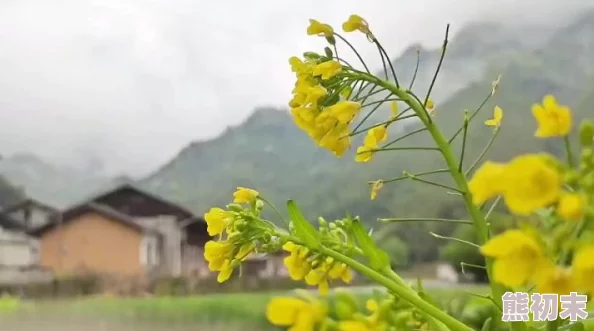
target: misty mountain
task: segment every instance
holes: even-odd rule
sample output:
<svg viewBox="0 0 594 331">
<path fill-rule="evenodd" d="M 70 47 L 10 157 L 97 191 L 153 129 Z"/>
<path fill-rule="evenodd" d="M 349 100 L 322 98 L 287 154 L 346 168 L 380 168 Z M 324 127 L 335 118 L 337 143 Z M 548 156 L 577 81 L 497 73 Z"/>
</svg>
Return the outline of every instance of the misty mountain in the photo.
<svg viewBox="0 0 594 331">
<path fill-rule="evenodd" d="M 6 157 L 0 161 L 0 174 L 9 180 L 14 185 L 22 188 L 24 194 L 35 199 L 42 201 L 52 206 L 61 207 L 90 194 L 90 193 L 109 182 L 110 178 L 102 175 L 94 174 L 87 169 L 83 170 L 71 167 L 58 166 L 44 161 L 35 155 L 27 154 L 16 154 L 11 156 Z"/>
</svg>

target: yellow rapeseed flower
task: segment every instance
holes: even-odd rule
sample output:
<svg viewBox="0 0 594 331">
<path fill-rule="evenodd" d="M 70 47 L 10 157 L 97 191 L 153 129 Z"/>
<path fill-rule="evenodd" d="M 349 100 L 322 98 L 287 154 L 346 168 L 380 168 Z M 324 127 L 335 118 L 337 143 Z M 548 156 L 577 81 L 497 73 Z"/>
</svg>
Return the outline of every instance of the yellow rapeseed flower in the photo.
<svg viewBox="0 0 594 331">
<path fill-rule="evenodd" d="M 318 112 L 317 109 L 309 107 L 297 107 L 292 109 L 291 110 L 291 114 L 294 121 L 297 126 L 301 129 L 307 132 L 312 131 L 315 127 L 315 120 Z"/>
<path fill-rule="evenodd" d="M 350 101 L 341 101 L 325 109 L 324 112 L 327 112 L 333 116 L 338 122 L 344 124 L 348 124 L 355 117 L 356 117 L 361 109 L 361 104 L 358 102 Z"/>
<path fill-rule="evenodd" d="M 288 297 L 278 297 L 272 299 L 267 306 L 266 313 L 267 318 L 273 325 L 287 327 L 292 327 L 288 330 L 297 331 L 316 331 L 319 323 L 324 319 L 327 314 L 327 310 L 323 304 L 318 302 L 312 303 L 306 301 L 298 298 Z"/>
<path fill-rule="evenodd" d="M 291 254 L 284 259 L 284 264 L 288 272 L 291 279 L 296 280 L 300 280 L 304 278 L 311 268 L 310 264 L 307 260 L 309 252 L 307 248 L 297 245 L 291 242 L 287 242 L 283 247 L 284 250 L 289 252 Z"/>
<path fill-rule="evenodd" d="M 333 29 L 330 25 L 321 23 L 318 21 L 313 19 L 309 19 L 310 24 L 307 29 L 307 34 L 310 35 L 314 35 L 323 36 L 327 38 L 332 37 L 334 33 Z"/>
<path fill-rule="evenodd" d="M 341 64 L 339 62 L 332 60 L 323 62 L 315 66 L 312 71 L 312 75 L 315 77 L 320 76 L 322 80 L 327 80 L 335 76 L 341 72 L 342 68 Z"/>
<path fill-rule="evenodd" d="M 339 331 L 375 331 L 375 329 L 374 329 L 369 326 L 364 322 L 360 321 L 346 320 L 348 321 L 340 321 L 338 325 Z"/>
<path fill-rule="evenodd" d="M 368 132 L 368 136 L 373 136 L 375 140 L 375 144 L 377 147 L 377 144 L 386 141 L 388 136 L 387 133 L 387 128 L 383 125 L 379 126 L 377 126 L 373 128 L 371 128 Z"/>
<path fill-rule="evenodd" d="M 536 293 L 552 293 L 560 295 L 566 295 L 573 291 L 576 291 L 575 283 L 570 270 L 553 264 L 549 262 L 550 263 L 544 263 L 535 274 L 534 278 L 536 285 Z"/>
<path fill-rule="evenodd" d="M 469 183 L 469 189 L 472 195 L 474 204 L 480 205 L 486 201 L 502 193 L 503 188 L 502 185 L 502 177 L 504 173 L 505 165 L 500 163 L 496 163 L 491 161 L 487 161 L 476 171 Z"/>
<path fill-rule="evenodd" d="M 544 208 L 557 201 L 560 195 L 563 182 L 562 177 L 557 170 L 551 167 L 545 155 L 539 154 L 526 154 L 514 158 L 510 163 L 506 165 L 503 177 L 503 195 L 508 209 L 513 213 L 519 215 L 528 215 L 540 208 Z"/>
<path fill-rule="evenodd" d="M 576 251 L 572 263 L 572 269 L 574 276 L 575 281 L 577 286 L 583 291 L 589 293 L 590 295 L 594 295 L 594 244 L 589 244 L 589 245 L 582 247 Z"/>
<path fill-rule="evenodd" d="M 216 236 L 222 234 L 225 229 L 228 222 L 233 219 L 233 215 L 231 212 L 224 210 L 220 208 L 212 208 L 203 216 L 207 224 L 207 231 L 210 236 Z"/>
<path fill-rule="evenodd" d="M 532 278 L 537 271 L 538 267 L 542 265 L 544 258 L 542 249 L 535 239 L 532 238 L 520 230 L 513 229 L 505 232 L 492 238 L 479 249 L 483 255 L 494 258 L 494 280 L 503 285 L 511 287 L 515 287 L 523 285 Z"/>
<path fill-rule="evenodd" d="M 387 138 L 387 128 L 384 126 L 377 126 L 367 131 L 366 137 L 364 138 L 364 142 L 363 146 L 358 147 L 357 152 L 355 159 L 356 162 L 368 162 L 372 159 L 375 152 L 379 147 L 378 146 L 379 143 L 385 141 Z"/>
<path fill-rule="evenodd" d="M 566 106 L 562 106 L 558 104 L 554 96 L 550 95 L 546 95 L 543 99 L 542 105 L 538 104 L 534 104 L 532 107 L 532 112 L 539 126 L 534 136 L 542 138 L 565 136 L 569 134 L 572 126 L 572 116 L 570 108 Z"/>
<path fill-rule="evenodd" d="M 343 155 L 350 148 L 351 144 L 351 139 L 349 133 L 348 125 L 339 123 L 337 123 L 334 127 L 329 130 L 318 142 L 319 146 L 323 147 L 331 151 L 335 156 L 339 157 Z"/>
<path fill-rule="evenodd" d="M 237 187 L 237 190 L 233 193 L 234 199 L 233 203 L 253 203 L 258 198 L 259 194 L 260 193 L 255 190 L 251 189 L 242 187 Z"/>
<path fill-rule="evenodd" d="M 316 268 L 310 270 L 304 278 L 307 285 L 314 286 L 318 286 L 321 295 L 327 295 L 329 288 L 329 278 L 327 265 L 323 264 Z"/>
<path fill-rule="evenodd" d="M 219 273 L 217 280 L 221 283 L 229 279 L 233 271 L 232 260 L 233 258 L 232 253 L 234 248 L 232 243 L 225 241 L 220 242 L 211 240 L 206 243 L 204 247 L 204 257 L 208 264 L 208 268 L 212 271 L 218 271 Z"/>
<path fill-rule="evenodd" d="M 374 152 L 373 152 L 375 148 L 370 148 L 366 146 L 361 146 L 357 148 L 357 153 L 355 157 L 355 161 L 363 163 L 371 161 Z"/>
<path fill-rule="evenodd" d="M 383 187 L 383 182 L 382 180 L 378 180 L 373 182 L 371 188 L 370 199 L 373 200 L 376 198 L 379 193 L 379 192 Z"/>
<path fill-rule="evenodd" d="M 302 61 L 297 57 L 294 56 L 289 59 L 289 61 L 292 70 L 297 76 L 308 75 L 310 74 L 312 69 L 312 65 L 308 63 Z"/>
<path fill-rule="evenodd" d="M 328 274 L 328 276 L 332 279 L 341 279 L 344 283 L 348 284 L 352 281 L 353 277 L 353 274 L 351 270 L 346 264 L 342 263 L 336 263 L 329 269 Z"/>
<path fill-rule="evenodd" d="M 569 221 L 580 221 L 584 217 L 586 206 L 586 199 L 584 195 L 579 193 L 565 193 L 561 195 L 557 209 L 557 213 L 560 218 Z"/>
<path fill-rule="evenodd" d="M 358 15 L 353 14 L 349 17 L 347 21 L 343 23 L 342 27 L 345 32 L 352 32 L 358 30 L 366 34 L 370 33 L 369 32 L 369 27 L 367 22 L 363 18 Z"/>
<path fill-rule="evenodd" d="M 501 121 L 503 117 L 503 111 L 499 106 L 495 106 L 494 110 L 493 111 L 493 118 L 486 121 L 485 120 L 485 125 L 498 128 L 501 124 Z"/>
</svg>

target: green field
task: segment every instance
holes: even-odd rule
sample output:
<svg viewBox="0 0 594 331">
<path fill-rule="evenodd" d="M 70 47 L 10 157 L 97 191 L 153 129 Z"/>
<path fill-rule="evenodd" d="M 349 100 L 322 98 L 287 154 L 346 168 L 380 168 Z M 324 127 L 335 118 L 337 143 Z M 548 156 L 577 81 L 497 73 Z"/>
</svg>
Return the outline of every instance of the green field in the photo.
<svg viewBox="0 0 594 331">
<path fill-rule="evenodd" d="M 47 301 L 36 301 L 32 302 L 4 299 L 0 299 L 0 329 L 19 331 L 32 331 L 42 328 L 46 331 L 61 330 L 111 330 L 115 331 L 134 330 L 156 331 L 173 330 L 185 331 L 194 330 L 218 330 L 222 331 L 241 330 L 276 330 L 267 323 L 264 315 L 266 304 L 271 297 L 277 295 L 286 295 L 286 293 L 228 294 L 186 297 L 160 297 L 129 299 L 102 297 L 97 297 L 75 300 Z M 430 290 L 433 297 L 441 303 L 455 305 L 457 300 L 464 303 L 464 297 L 469 299 L 464 309 L 459 311 L 468 324 L 480 323 L 484 316 L 485 310 L 481 308 L 488 304 L 486 300 L 478 297 L 459 293 L 470 292 L 482 295 L 488 291 L 485 287 L 475 286 L 467 288 L 441 289 Z M 357 295 L 362 300 L 371 295 L 368 290 Z"/>
</svg>

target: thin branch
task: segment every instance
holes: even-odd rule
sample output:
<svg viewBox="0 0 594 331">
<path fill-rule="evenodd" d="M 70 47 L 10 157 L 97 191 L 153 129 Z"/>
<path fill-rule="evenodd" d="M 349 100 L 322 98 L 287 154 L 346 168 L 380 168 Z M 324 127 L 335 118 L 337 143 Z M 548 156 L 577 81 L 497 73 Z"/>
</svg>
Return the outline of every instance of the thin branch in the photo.
<svg viewBox="0 0 594 331">
<path fill-rule="evenodd" d="M 486 221 L 491 215 L 501 200 L 502 196 L 500 195 L 498 195 L 496 199 L 490 207 L 485 216 Z"/>
<path fill-rule="evenodd" d="M 365 62 L 361 56 L 357 51 L 352 45 L 350 42 L 340 35 L 336 33 L 333 34 L 337 36 L 337 37 L 347 44 L 356 55 L 364 67 L 368 74 L 370 72 Z"/>
<path fill-rule="evenodd" d="M 432 236 L 439 239 L 450 240 L 458 242 L 472 246 L 478 248 L 480 248 L 480 246 L 472 242 L 457 238 L 439 235 L 433 232 L 429 232 Z"/>
<path fill-rule="evenodd" d="M 412 115 L 407 116 L 400 118 L 396 118 L 386 121 L 367 127 L 363 129 L 357 130 L 359 131 L 354 131 L 349 134 L 349 136 L 354 136 L 367 131 L 373 128 L 384 125 L 388 125 L 399 120 L 401 120 L 409 118 L 416 117 L 416 113 Z"/>
<path fill-rule="evenodd" d="M 450 25 L 448 24 L 447 23 L 445 36 L 442 48 L 439 62 L 431 83 L 426 96 L 424 104 L 426 104 L 430 97 L 431 93 L 436 81 L 438 75 L 441 69 L 445 55 L 448 43 Z"/>
<path fill-rule="evenodd" d="M 353 97 L 352 101 L 357 101 L 357 102 L 361 100 L 365 101 L 367 98 L 376 94 L 386 91 L 385 87 L 380 89 L 369 93 L 363 97 L 358 98 L 360 97 L 357 95 L 354 99 Z"/>
<path fill-rule="evenodd" d="M 427 130 L 427 128 L 426 127 L 422 127 L 422 128 L 415 130 L 406 134 L 387 143 L 386 145 L 385 145 L 381 147 L 384 148 L 394 144 L 400 141 L 417 133 L 419 133 Z M 411 117 L 416 117 L 417 115 L 415 114 L 413 115 L 409 116 Z M 404 118 L 408 118 L 408 115 L 407 117 Z"/>
<path fill-rule="evenodd" d="M 353 131 L 357 131 L 365 122 L 382 104 L 383 103 L 378 103 L 371 111 L 367 113 L 365 117 L 357 124 L 353 130 Z M 383 99 L 385 100 L 389 98 L 391 96 L 387 96 Z"/>
<path fill-rule="evenodd" d="M 422 176 L 434 174 L 443 173 L 449 172 L 449 169 L 439 169 L 437 170 L 436 170 L 424 172 L 414 174 L 414 176 L 420 177 Z M 385 184 L 386 183 L 407 179 L 411 178 L 410 177 L 410 174 L 407 174 L 407 175 L 390 179 L 381 181 Z M 368 184 L 373 184 L 373 182 L 368 182 Z"/>
<path fill-rule="evenodd" d="M 379 45 L 376 42 L 376 44 L 378 47 L 378 51 L 379 51 L 382 63 L 382 65 L 384 72 L 384 76 L 387 81 L 388 79 L 388 72 L 386 64 L 386 61 Z M 388 60 L 389 62 L 389 59 Z"/>
<path fill-rule="evenodd" d="M 386 58 L 391 70 L 394 80 L 396 87 L 399 87 L 400 85 L 398 81 L 397 76 L 394 69 L 392 62 L 389 57 L 387 53 L 381 44 L 380 44 L 378 40 L 374 38 L 374 41 L 378 47 L 380 51 L 380 55 L 381 54 L 385 55 Z"/>
<path fill-rule="evenodd" d="M 478 164 L 486 154 L 494 142 L 500 130 L 497 128 L 494 133 L 487 145 L 485 147 L 477 158 L 472 164 L 466 172 L 465 175 L 466 177 L 475 169 Z"/>
<path fill-rule="evenodd" d="M 452 223 L 472 225 L 475 224 L 471 221 L 467 220 L 454 219 L 436 218 L 380 218 L 379 221 L 388 223 L 411 222 L 439 222 Z"/>
<path fill-rule="evenodd" d="M 474 118 L 480 111 L 492 96 L 492 95 L 490 92 L 487 96 L 475 110 L 472 114 L 469 119 L 469 121 L 472 121 Z M 458 135 L 462 132 L 463 128 L 461 127 L 460 127 L 453 136 L 449 139 L 448 143 L 452 143 Z"/>
<path fill-rule="evenodd" d="M 465 154 L 467 137 L 468 128 L 469 122 L 468 113 L 466 110 L 464 116 L 463 135 L 463 139 L 462 143 L 461 152 L 458 169 L 459 172 L 462 172 L 464 158 Z"/>
<path fill-rule="evenodd" d="M 390 99 L 386 99 L 378 101 L 374 101 L 367 104 L 362 105 L 361 107 L 365 107 L 379 103 L 383 103 L 391 101 L 404 101 L 401 99 L 397 98 L 394 98 Z"/>
<path fill-rule="evenodd" d="M 430 181 L 415 177 L 416 176 L 410 175 L 409 179 L 420 182 L 434 186 L 446 189 L 452 191 L 461 193 L 461 191 L 456 188 L 452 187 L 442 184 L 436 182 Z"/>
<path fill-rule="evenodd" d="M 380 152 L 384 151 L 403 150 L 431 150 L 435 151 L 436 150 L 440 150 L 439 148 L 433 147 L 388 147 L 390 148 L 385 148 L 372 150 L 369 152 Z"/>
<path fill-rule="evenodd" d="M 411 82 L 409 86 L 409 90 L 412 90 L 413 87 L 417 76 L 420 63 L 420 52 L 417 48 L 417 59 L 413 76 L 411 80 Z"/>
</svg>

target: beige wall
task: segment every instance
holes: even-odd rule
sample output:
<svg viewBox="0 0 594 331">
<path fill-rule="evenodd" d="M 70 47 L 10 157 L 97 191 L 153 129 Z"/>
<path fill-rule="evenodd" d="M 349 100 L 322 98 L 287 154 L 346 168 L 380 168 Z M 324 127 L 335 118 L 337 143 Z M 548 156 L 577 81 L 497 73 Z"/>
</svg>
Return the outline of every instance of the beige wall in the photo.
<svg viewBox="0 0 594 331">
<path fill-rule="evenodd" d="M 38 242 L 35 238 L 28 236 L 21 232 L 8 230 L 0 228 L 0 266 L 19 267 L 31 266 L 37 264 L 38 260 Z"/>
<path fill-rule="evenodd" d="M 89 271 L 107 274 L 130 276 L 143 276 L 145 270 L 140 262 L 140 249 L 143 236 L 139 231 L 98 214 L 89 212 L 79 216 L 75 220 L 71 220 L 61 227 L 56 227 L 43 235 L 40 239 L 40 264 L 54 270 L 57 275 L 62 275 L 75 273 L 82 268 Z"/>
</svg>

